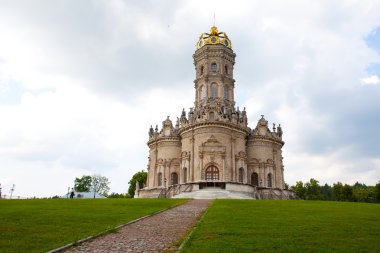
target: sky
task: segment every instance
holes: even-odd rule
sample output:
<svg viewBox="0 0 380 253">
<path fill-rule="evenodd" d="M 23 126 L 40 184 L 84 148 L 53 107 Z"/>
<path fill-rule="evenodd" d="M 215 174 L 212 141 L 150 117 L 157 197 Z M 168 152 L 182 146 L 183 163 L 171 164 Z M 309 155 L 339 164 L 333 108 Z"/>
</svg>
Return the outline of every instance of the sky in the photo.
<svg viewBox="0 0 380 253">
<path fill-rule="evenodd" d="M 168 115 L 175 120 L 184 107 L 187 111 L 194 103 L 194 82 L 195 74 L 192 56 L 200 34 L 209 31 L 214 21 L 219 30 L 227 33 L 237 56 L 234 69 L 236 106 L 246 107 L 250 127 L 254 128 L 262 113 L 270 123 L 282 124 L 284 144 L 283 151 L 286 182 L 291 185 L 314 178 L 322 184 L 340 182 L 352 184 L 358 181 L 372 186 L 380 181 L 380 1 L 351 0 L 347 1 L 189 1 L 140 1 L 100 0 L 14 1 L 0 0 L 0 181 L 3 194 L 9 195 L 11 187 L 15 185 L 14 196 L 29 197 L 48 197 L 65 194 L 76 178 L 85 175 L 100 174 L 110 179 L 110 192 L 125 193 L 133 173 L 146 169 L 148 160 L 148 132 L 150 125 L 161 125 Z"/>
</svg>

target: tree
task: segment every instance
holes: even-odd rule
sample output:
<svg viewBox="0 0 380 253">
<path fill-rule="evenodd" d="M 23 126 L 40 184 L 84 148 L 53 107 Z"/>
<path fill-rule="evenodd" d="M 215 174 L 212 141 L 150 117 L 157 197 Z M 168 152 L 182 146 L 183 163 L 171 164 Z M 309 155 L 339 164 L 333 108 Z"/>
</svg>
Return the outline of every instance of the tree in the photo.
<svg viewBox="0 0 380 253">
<path fill-rule="evenodd" d="M 325 184 L 324 186 L 321 186 L 322 199 L 325 200 L 332 200 L 332 187 L 326 183 Z"/>
<path fill-rule="evenodd" d="M 344 197 L 343 196 L 343 186 L 341 182 L 337 182 L 336 184 L 333 184 L 332 192 L 333 198 L 333 200 L 338 201 L 343 201 Z"/>
<path fill-rule="evenodd" d="M 301 198 L 302 199 L 306 198 L 305 197 L 305 193 L 306 189 L 304 186 L 302 181 L 297 181 L 295 186 L 292 186 L 291 189 L 293 191 L 297 194 L 297 196 Z"/>
<path fill-rule="evenodd" d="M 337 201 L 354 201 L 353 190 L 351 186 L 346 184 L 344 186 L 341 182 L 337 182 L 339 183 L 333 185 L 333 199 Z"/>
<path fill-rule="evenodd" d="M 302 181 L 297 181 L 295 186 L 291 186 L 291 190 L 295 192 L 297 196 L 303 199 L 310 200 L 324 200 L 365 202 L 371 202 L 369 203 L 380 202 L 380 182 L 374 186 L 368 186 L 362 183 L 357 182 L 351 186 L 352 185 L 344 184 L 340 182 L 334 183 L 332 187 L 326 183 L 324 186 L 320 186 L 318 181 L 312 178 L 311 177 L 310 182 L 306 182 L 304 185 Z"/>
<path fill-rule="evenodd" d="M 306 199 L 314 200 L 318 200 L 322 199 L 321 188 L 318 181 L 312 178 L 311 178 L 309 182 L 305 183 L 305 186 L 306 190 L 305 191 Z"/>
<path fill-rule="evenodd" d="M 91 189 L 93 193 L 94 191 L 94 199 L 95 197 L 95 193 L 98 193 L 104 196 L 107 196 L 108 192 L 110 189 L 109 185 L 110 183 L 107 177 L 106 177 L 99 175 L 94 175 L 91 177 L 92 181 L 92 185 Z"/>
<path fill-rule="evenodd" d="M 139 184 L 140 189 L 143 188 L 145 183 L 146 183 L 147 177 L 147 172 L 144 172 L 143 170 L 140 172 L 138 172 L 134 174 L 132 178 L 129 182 L 129 186 L 128 193 L 131 198 L 133 198 L 135 193 L 136 187 L 136 182 L 140 183 Z"/>
<path fill-rule="evenodd" d="M 354 201 L 353 190 L 353 189 L 350 185 L 346 184 L 343 187 L 343 191 L 342 191 L 344 199 L 344 201 Z"/>
<path fill-rule="evenodd" d="M 88 176 L 84 175 L 80 178 L 76 178 L 74 182 L 74 187 L 75 191 L 80 192 L 90 192 L 92 184 L 92 177 L 87 175 Z"/>
<path fill-rule="evenodd" d="M 376 202 L 380 203 L 380 182 L 376 184 L 375 189 L 375 198 Z"/>
<path fill-rule="evenodd" d="M 352 186 L 354 202 L 355 201 L 362 202 L 376 202 L 375 197 L 375 187 L 373 186 L 367 186 L 364 184 L 362 184 L 357 182 Z"/>
<path fill-rule="evenodd" d="M 125 194 L 121 193 L 120 194 L 118 193 L 114 193 L 114 192 L 110 194 L 106 197 L 109 198 L 130 198 L 129 194 Z"/>
</svg>

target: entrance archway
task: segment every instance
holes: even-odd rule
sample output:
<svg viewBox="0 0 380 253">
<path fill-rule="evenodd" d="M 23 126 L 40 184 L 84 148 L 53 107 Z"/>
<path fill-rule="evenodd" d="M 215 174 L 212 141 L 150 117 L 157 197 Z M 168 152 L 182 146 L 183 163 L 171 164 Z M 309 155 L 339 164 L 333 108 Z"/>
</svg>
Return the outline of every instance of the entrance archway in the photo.
<svg viewBox="0 0 380 253">
<path fill-rule="evenodd" d="M 212 165 L 208 167 L 205 172 L 205 177 L 206 181 L 214 181 L 219 180 L 219 171 L 217 167 Z"/>
</svg>

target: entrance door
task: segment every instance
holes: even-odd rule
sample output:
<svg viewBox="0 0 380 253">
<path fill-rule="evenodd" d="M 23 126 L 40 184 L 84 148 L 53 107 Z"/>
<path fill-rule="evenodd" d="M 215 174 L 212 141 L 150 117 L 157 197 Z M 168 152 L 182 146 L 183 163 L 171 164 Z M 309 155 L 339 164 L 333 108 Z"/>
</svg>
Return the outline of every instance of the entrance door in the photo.
<svg viewBox="0 0 380 253">
<path fill-rule="evenodd" d="M 205 175 L 206 181 L 215 181 L 219 180 L 219 171 L 217 167 L 212 165 L 210 166 L 206 169 Z"/>
</svg>

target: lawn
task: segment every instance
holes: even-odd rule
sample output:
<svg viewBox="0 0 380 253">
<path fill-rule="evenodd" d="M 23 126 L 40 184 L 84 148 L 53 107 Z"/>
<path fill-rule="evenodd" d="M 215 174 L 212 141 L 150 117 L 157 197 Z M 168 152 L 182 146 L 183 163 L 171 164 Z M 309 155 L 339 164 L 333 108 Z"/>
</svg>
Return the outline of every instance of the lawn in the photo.
<svg viewBox="0 0 380 253">
<path fill-rule="evenodd" d="M 343 252 L 380 252 L 380 204 L 311 201 L 281 201 L 229 200 L 216 200 L 199 223 L 181 252 Z"/>
<path fill-rule="evenodd" d="M 0 252 L 45 252 L 78 240 L 113 228 L 118 225 L 123 224 L 135 219 L 173 206 L 185 201 L 178 199 L 84 199 L 50 199 L 48 200 L 0 200 Z"/>
</svg>

